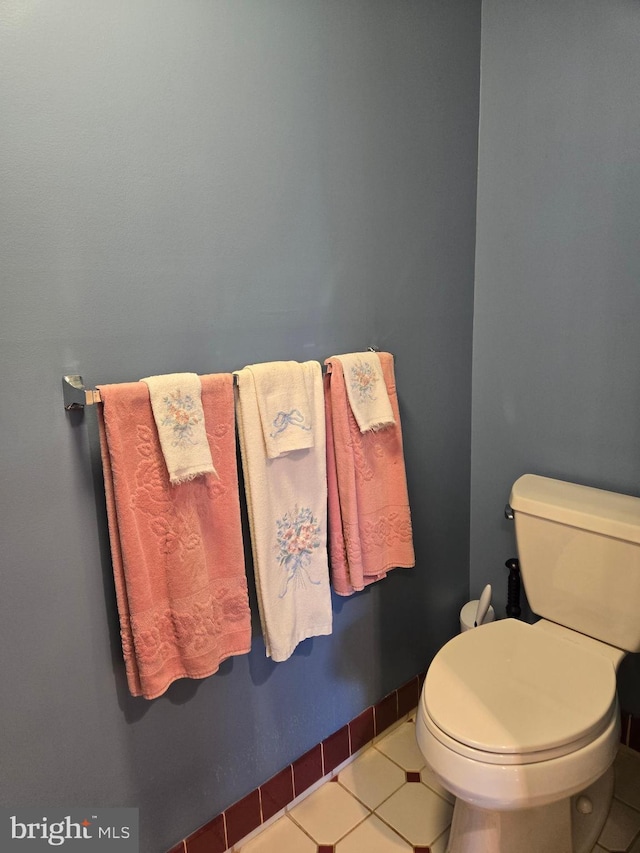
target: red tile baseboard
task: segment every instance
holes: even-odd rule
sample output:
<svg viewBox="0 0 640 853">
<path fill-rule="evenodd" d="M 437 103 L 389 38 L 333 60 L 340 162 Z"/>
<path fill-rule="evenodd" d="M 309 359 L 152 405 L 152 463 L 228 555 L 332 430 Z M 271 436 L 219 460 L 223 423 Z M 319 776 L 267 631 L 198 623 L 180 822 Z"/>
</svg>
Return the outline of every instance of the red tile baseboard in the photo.
<svg viewBox="0 0 640 853">
<path fill-rule="evenodd" d="M 323 753 L 322 744 L 318 744 L 300 758 L 293 762 L 294 796 L 297 797 L 314 784 L 324 776 L 323 767 Z"/>
<path fill-rule="evenodd" d="M 375 734 L 377 736 L 398 720 L 398 700 L 397 691 L 394 691 L 378 703 L 374 708 L 374 714 Z"/>
<path fill-rule="evenodd" d="M 636 716 L 623 711 L 621 717 L 621 742 L 636 751 L 640 751 L 640 716 Z"/>
<path fill-rule="evenodd" d="M 350 757 L 351 753 L 349 726 L 345 725 L 339 730 L 330 736 L 322 742 L 322 746 L 324 763 L 324 773 L 325 775 L 331 772 Z"/>
<path fill-rule="evenodd" d="M 421 687 L 425 674 L 421 673 L 374 705 L 369 707 L 355 718 L 256 789 L 205 824 L 171 849 L 171 853 L 223 853 L 280 811 L 311 786 L 315 784 L 417 706 Z"/>
<path fill-rule="evenodd" d="M 350 741 L 350 754 L 354 754 L 372 740 L 375 735 L 374 706 L 371 706 L 364 711 L 351 721 L 348 725 Z"/>
<path fill-rule="evenodd" d="M 260 825 L 263 821 L 261 808 L 262 796 L 262 788 L 255 790 L 228 808 L 224 813 L 227 835 L 227 846 L 231 847 Z M 190 843 L 187 838 L 187 848 L 190 853 Z"/>
<path fill-rule="evenodd" d="M 224 815 L 219 815 L 197 830 L 189 836 L 188 845 L 186 838 L 183 843 L 185 850 L 189 853 L 223 853 L 227 849 L 226 838 L 225 819 Z"/>
<path fill-rule="evenodd" d="M 260 794 L 262 810 L 262 822 L 266 821 L 287 806 L 294 798 L 294 768 L 290 765 L 282 771 L 274 776 L 260 787 Z"/>
</svg>

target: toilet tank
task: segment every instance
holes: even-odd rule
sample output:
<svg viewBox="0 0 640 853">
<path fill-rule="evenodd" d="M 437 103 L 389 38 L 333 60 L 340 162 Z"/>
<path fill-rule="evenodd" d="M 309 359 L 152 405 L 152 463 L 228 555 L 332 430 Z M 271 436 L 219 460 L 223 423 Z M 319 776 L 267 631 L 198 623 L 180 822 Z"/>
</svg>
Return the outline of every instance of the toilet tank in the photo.
<svg viewBox="0 0 640 853">
<path fill-rule="evenodd" d="M 512 487 L 510 503 L 514 516 L 522 579 L 530 607 L 539 616 L 630 652 L 640 652 L 640 498 L 606 491 L 526 473 Z"/>
</svg>

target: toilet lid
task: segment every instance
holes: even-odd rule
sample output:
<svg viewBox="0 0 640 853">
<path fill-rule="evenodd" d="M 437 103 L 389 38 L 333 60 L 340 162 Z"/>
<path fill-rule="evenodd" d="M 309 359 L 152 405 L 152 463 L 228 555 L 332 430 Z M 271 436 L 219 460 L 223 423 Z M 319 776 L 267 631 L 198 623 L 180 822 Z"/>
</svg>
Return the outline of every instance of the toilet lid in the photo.
<svg viewBox="0 0 640 853">
<path fill-rule="evenodd" d="M 470 630 L 455 637 L 438 652 L 427 673 L 423 696 L 426 711 L 437 726 L 453 739 L 475 749 L 498 753 L 529 753 L 562 746 L 598 732 L 610 718 L 615 701 L 616 675 L 612 663 L 602 655 L 514 619 L 506 619 Z"/>
</svg>

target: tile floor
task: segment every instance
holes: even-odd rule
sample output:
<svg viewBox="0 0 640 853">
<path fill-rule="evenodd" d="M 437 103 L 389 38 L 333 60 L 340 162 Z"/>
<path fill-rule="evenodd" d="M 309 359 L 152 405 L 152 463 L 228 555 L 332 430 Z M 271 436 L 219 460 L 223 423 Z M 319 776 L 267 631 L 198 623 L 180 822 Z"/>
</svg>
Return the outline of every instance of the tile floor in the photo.
<svg viewBox="0 0 640 853">
<path fill-rule="evenodd" d="M 415 740 L 414 715 L 409 715 L 333 773 L 332 777 L 293 803 L 254 834 L 236 845 L 234 851 L 245 853 L 428 853 L 445 853 L 454 799 L 441 788 L 426 766 Z M 640 754 L 622 744 L 615 765 L 616 778 L 615 795 L 610 813 L 594 853 L 640 853 Z"/>
</svg>

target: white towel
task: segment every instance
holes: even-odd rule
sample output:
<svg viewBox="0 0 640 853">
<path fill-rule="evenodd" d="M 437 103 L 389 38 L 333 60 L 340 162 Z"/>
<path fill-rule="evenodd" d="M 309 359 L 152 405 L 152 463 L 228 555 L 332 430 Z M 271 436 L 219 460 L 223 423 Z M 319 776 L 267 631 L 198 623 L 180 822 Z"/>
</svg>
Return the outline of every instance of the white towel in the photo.
<svg viewBox="0 0 640 853">
<path fill-rule="evenodd" d="M 257 399 L 267 456 L 271 459 L 276 458 L 284 453 L 312 447 L 314 442 L 313 427 L 313 413 L 306 385 L 304 366 L 297 362 L 289 361 L 251 365 L 246 368 L 253 374 L 256 389 Z"/>
<path fill-rule="evenodd" d="M 374 352 L 361 352 L 332 356 L 342 364 L 349 403 L 361 433 L 375 431 L 396 424 L 383 375 L 379 355 Z"/>
<path fill-rule="evenodd" d="M 189 481 L 202 474 L 211 473 L 217 475 L 213 463 L 205 428 L 205 424 L 201 398 L 201 381 L 195 373 L 179 373 L 148 377 L 140 380 L 147 384 L 161 448 L 163 453 L 171 484 L 175 485 Z"/>
<path fill-rule="evenodd" d="M 266 454 L 253 369 L 245 368 L 237 372 L 238 384 L 236 397 L 237 419 L 248 509 L 258 604 L 267 656 L 276 661 L 283 661 L 290 657 L 298 643 L 309 637 L 330 634 L 333 629 L 326 540 L 327 518 L 326 446 L 321 369 L 317 362 L 307 362 L 302 365 L 307 393 L 312 412 L 314 446 L 286 453 L 271 460 Z"/>
</svg>

